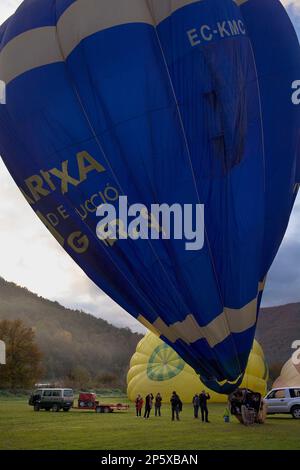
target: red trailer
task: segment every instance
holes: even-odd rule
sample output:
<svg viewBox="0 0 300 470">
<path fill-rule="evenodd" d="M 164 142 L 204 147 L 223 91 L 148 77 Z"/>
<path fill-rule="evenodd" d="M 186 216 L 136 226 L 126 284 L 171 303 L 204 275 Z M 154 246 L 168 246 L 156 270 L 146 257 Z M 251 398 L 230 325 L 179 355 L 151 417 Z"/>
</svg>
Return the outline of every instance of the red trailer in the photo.
<svg viewBox="0 0 300 470">
<path fill-rule="evenodd" d="M 96 398 L 96 394 L 94 393 L 81 393 L 79 394 L 78 405 L 78 409 L 95 409 L 96 404 L 98 405 L 99 403 Z"/>
<path fill-rule="evenodd" d="M 114 411 L 126 411 L 129 409 L 129 405 L 121 404 L 123 403 L 111 404 L 100 404 L 97 399 L 96 394 L 92 393 L 80 393 L 78 401 L 78 409 L 83 410 L 94 410 L 98 413 L 111 413 Z"/>
</svg>

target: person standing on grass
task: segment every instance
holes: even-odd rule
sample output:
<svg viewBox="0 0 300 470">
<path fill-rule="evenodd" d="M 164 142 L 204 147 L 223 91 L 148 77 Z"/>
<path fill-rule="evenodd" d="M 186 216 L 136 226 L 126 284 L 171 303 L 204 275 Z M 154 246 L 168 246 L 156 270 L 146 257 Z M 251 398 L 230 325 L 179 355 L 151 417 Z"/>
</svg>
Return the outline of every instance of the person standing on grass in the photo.
<svg viewBox="0 0 300 470">
<path fill-rule="evenodd" d="M 154 397 L 152 393 L 150 393 L 146 396 L 145 405 L 145 409 L 144 418 L 147 419 L 151 416 L 150 415 L 153 403 L 153 399 Z"/>
<path fill-rule="evenodd" d="M 173 391 L 170 401 L 171 402 L 172 416 L 172 421 L 174 421 L 176 415 L 176 420 L 179 421 L 179 414 L 182 410 L 182 403 L 179 397 L 175 391 Z"/>
<path fill-rule="evenodd" d="M 209 423 L 208 416 L 208 412 L 207 401 L 210 400 L 210 395 L 203 390 L 199 396 L 199 401 L 201 412 L 202 422 L 204 422 Z"/>
<path fill-rule="evenodd" d="M 199 395 L 197 394 L 195 394 L 193 398 L 193 401 L 192 401 L 194 409 L 194 418 L 197 419 L 199 414 Z"/>
<path fill-rule="evenodd" d="M 160 393 L 157 393 L 155 400 L 155 416 L 161 416 L 161 410 L 162 398 Z"/>
<path fill-rule="evenodd" d="M 136 411 L 136 415 L 137 417 L 141 417 L 141 415 L 143 404 L 143 399 L 139 393 L 135 401 Z"/>
</svg>

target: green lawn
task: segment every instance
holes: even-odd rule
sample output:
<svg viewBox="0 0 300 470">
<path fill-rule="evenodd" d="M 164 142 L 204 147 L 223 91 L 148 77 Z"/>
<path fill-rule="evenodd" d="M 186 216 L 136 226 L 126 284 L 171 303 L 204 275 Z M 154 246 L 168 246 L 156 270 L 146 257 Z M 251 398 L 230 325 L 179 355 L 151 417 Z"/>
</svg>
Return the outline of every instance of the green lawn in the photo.
<svg viewBox="0 0 300 470">
<path fill-rule="evenodd" d="M 132 404 L 129 412 L 123 412 L 106 415 L 88 411 L 71 410 L 70 413 L 34 412 L 25 399 L 10 399 L 0 398 L 0 449 L 43 449 L 68 450 L 72 449 L 85 450 L 136 450 L 225 449 L 300 449 L 300 420 L 295 420 L 288 416 L 269 417 L 265 425 L 257 425 L 247 428 L 241 425 L 233 418 L 228 425 L 223 422 L 224 405 L 210 405 L 210 424 L 203 424 L 198 420 L 192 419 L 192 407 L 188 405 L 184 406 L 180 422 L 172 422 L 170 418 L 170 411 L 167 405 L 163 406 L 162 411 L 163 415 L 160 419 L 153 416 L 148 420 L 135 417 Z M 119 402 L 121 399 L 102 398 L 101 402 Z"/>
</svg>

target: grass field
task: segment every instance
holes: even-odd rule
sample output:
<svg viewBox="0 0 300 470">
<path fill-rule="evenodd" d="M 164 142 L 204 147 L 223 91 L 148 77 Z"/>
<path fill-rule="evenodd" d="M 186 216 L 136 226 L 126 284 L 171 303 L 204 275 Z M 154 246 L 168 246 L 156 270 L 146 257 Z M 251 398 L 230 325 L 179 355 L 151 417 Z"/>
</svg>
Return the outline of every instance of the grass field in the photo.
<svg viewBox="0 0 300 470">
<path fill-rule="evenodd" d="M 171 422 L 169 406 L 165 405 L 162 409 L 163 416 L 159 418 L 152 417 L 148 420 L 135 417 L 132 404 L 129 412 L 122 412 L 110 414 L 97 414 L 93 411 L 84 411 L 72 410 L 68 413 L 35 412 L 27 404 L 26 399 L 12 399 L 0 398 L 0 449 L 11 450 L 15 449 L 24 450 L 30 449 L 85 450 L 161 450 L 244 449 L 300 449 L 300 420 L 295 420 L 288 416 L 279 415 L 268 419 L 265 425 L 257 425 L 248 428 L 241 425 L 233 418 L 229 424 L 223 422 L 224 405 L 210 405 L 210 424 L 203 424 L 198 420 L 193 419 L 192 407 L 188 405 L 184 406 L 180 422 Z M 100 402 L 120 402 L 120 399 L 104 398 Z"/>
</svg>

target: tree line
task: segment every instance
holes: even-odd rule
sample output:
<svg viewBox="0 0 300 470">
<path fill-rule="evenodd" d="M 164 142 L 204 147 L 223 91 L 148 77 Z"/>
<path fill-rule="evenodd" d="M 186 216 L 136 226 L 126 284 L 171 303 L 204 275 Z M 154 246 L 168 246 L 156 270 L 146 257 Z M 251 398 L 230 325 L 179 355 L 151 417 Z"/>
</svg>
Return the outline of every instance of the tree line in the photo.
<svg viewBox="0 0 300 470">
<path fill-rule="evenodd" d="M 0 366 L 0 388 L 17 389 L 31 388 L 34 384 L 38 382 L 69 386 L 80 389 L 99 388 L 115 388 L 126 389 L 126 377 L 129 366 L 130 360 L 142 335 L 136 334 L 126 328 L 118 328 L 101 319 L 85 313 L 65 308 L 57 302 L 53 302 L 38 296 L 23 288 L 7 282 L 0 278 L 0 338 L 6 342 L 7 354 L 7 366 Z"/>
</svg>

